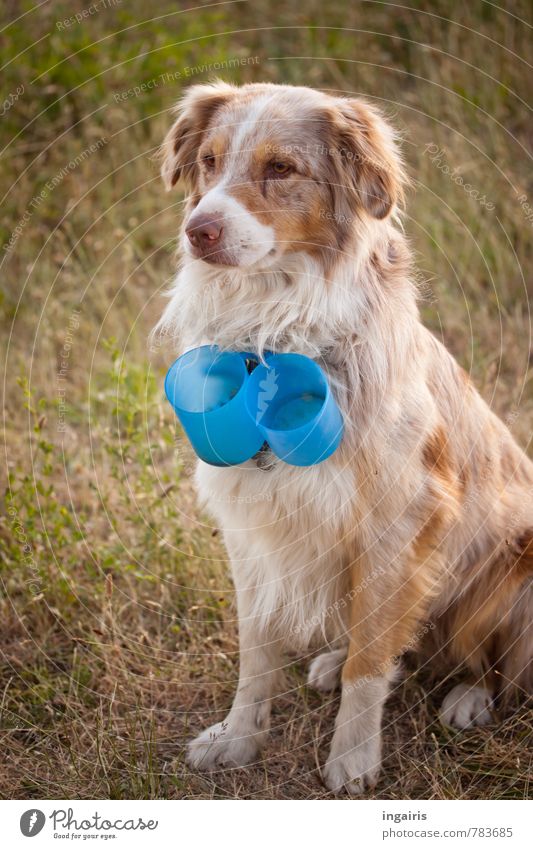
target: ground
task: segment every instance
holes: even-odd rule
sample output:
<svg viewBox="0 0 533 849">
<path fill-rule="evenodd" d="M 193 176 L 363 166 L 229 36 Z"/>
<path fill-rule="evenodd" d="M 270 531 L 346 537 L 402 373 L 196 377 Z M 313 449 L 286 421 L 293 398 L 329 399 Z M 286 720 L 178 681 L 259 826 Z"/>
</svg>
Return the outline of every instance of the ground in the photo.
<svg viewBox="0 0 533 849">
<path fill-rule="evenodd" d="M 3 3 L 4 103 L 2 107 L 1 320 L 3 347 L 5 453 L 1 465 L 5 502 L 0 523 L 0 702 L 3 755 L 0 765 L 0 796 L 24 798 L 311 798 L 327 796 L 320 778 L 339 697 L 315 693 L 304 685 L 309 657 L 290 667 L 285 694 L 275 704 L 272 743 L 260 764 L 204 777 L 188 772 L 183 758 L 185 743 L 202 728 L 222 718 L 232 699 L 238 666 L 233 592 L 218 532 L 196 506 L 191 479 L 193 458 L 163 397 L 163 378 L 173 352 L 149 346 L 148 333 L 164 305 L 163 293 L 175 268 L 174 252 L 182 197 L 162 193 L 155 153 L 170 120 L 170 108 L 187 85 L 216 76 L 238 82 L 266 80 L 313 85 L 336 92 L 363 94 L 386 110 L 400 130 L 412 181 L 404 225 L 416 253 L 423 319 L 456 355 L 493 409 L 507 421 L 520 444 L 530 451 L 532 412 L 529 295 L 531 291 L 533 190 L 528 149 L 531 145 L 529 65 L 532 59 L 530 5 L 516 1 L 505 10 L 484 2 L 460 5 L 442 1 L 405 4 L 270 1 L 220 4 L 186 12 L 187 4 L 162 2 L 151 20 L 144 2 L 116 0 L 87 13 L 87 2 Z M 525 798 L 530 792 L 533 708 L 526 701 L 496 725 L 458 733 L 439 724 L 437 706 L 455 681 L 442 684 L 434 670 L 415 671 L 410 661 L 385 711 L 385 767 L 375 798 Z"/>
</svg>

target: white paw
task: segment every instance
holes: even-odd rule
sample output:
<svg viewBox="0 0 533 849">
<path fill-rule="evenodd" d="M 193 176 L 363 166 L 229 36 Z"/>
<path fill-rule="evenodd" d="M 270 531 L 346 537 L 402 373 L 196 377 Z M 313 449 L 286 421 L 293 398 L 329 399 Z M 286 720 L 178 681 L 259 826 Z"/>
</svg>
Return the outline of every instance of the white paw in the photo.
<svg viewBox="0 0 533 849">
<path fill-rule="evenodd" d="M 326 692 L 335 690 L 339 686 L 342 668 L 346 655 L 345 650 L 336 650 L 334 651 L 326 652 L 313 659 L 309 668 L 307 680 L 308 685 L 320 691 Z"/>
<path fill-rule="evenodd" d="M 492 700 L 491 693 L 482 686 L 463 684 L 459 684 L 450 691 L 443 701 L 440 712 L 440 717 L 443 723 L 462 729 L 489 724 L 492 720 L 491 710 Z"/>
<path fill-rule="evenodd" d="M 197 770 L 209 770 L 219 766 L 242 766 L 248 764 L 254 760 L 258 754 L 260 748 L 259 739 L 264 735 L 255 733 L 247 733 L 245 728 L 240 729 L 226 720 L 206 729 L 188 745 L 187 762 L 190 767 Z"/>
<path fill-rule="evenodd" d="M 332 749 L 323 771 L 324 781 L 327 787 L 337 795 L 347 793 L 351 796 L 359 796 L 375 786 L 379 776 L 381 757 L 381 748 L 379 735 L 360 744 L 355 748 L 341 754 L 335 754 L 335 739 L 332 744 Z"/>
</svg>

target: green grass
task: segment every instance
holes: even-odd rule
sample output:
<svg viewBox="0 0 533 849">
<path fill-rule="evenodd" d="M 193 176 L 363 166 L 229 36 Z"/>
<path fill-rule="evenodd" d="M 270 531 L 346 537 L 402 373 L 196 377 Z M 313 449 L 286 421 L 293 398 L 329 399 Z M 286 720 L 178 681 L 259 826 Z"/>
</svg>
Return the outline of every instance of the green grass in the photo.
<svg viewBox="0 0 533 849">
<path fill-rule="evenodd" d="M 337 701 L 307 691 L 303 664 L 291 670 L 287 692 L 275 706 L 273 741 L 260 767 L 204 777 L 189 774 L 183 763 L 184 744 L 194 731 L 221 717 L 231 700 L 238 664 L 233 594 L 218 533 L 197 510 L 191 478 L 194 461 L 163 398 L 162 380 L 173 352 L 149 349 L 148 334 L 163 306 L 162 292 L 172 276 L 181 198 L 162 193 L 154 154 L 170 121 L 169 111 L 186 85 L 218 75 L 236 82 L 264 80 L 312 85 L 337 92 L 363 94 L 382 106 L 400 128 L 413 184 L 406 221 L 425 295 L 421 308 L 425 322 L 443 338 L 498 413 L 513 414 L 513 432 L 524 447 L 530 442 L 532 418 L 529 300 L 533 251 L 532 226 L 518 197 L 533 198 L 528 65 L 532 58 L 529 4 L 516 2 L 505 12 L 484 1 L 461 6 L 441 1 L 408 5 L 330 2 L 241 2 L 182 11 L 175 2 L 159 3 L 153 20 L 145 3 L 123 0 L 78 23 L 57 25 L 90 3 L 49 2 L 32 12 L 30 2 L 3 4 L 4 97 L 12 96 L 2 118 L 0 244 L 2 271 L 0 310 L 6 384 L 3 421 L 5 510 L 0 520 L 1 639 L 0 708 L 4 755 L 0 772 L 0 793 L 5 797 L 163 798 L 210 797 L 306 798 L 325 795 L 316 765 L 324 759 Z M 380 798 L 523 798 L 529 794 L 532 712 L 524 705 L 497 727 L 457 735 L 442 729 L 435 716 L 444 689 L 424 672 L 408 676 L 391 699 L 385 726 L 385 772 L 376 794 Z M 427 144 L 443 149 L 443 159 L 495 207 L 491 210 L 466 193 L 425 151 Z M 124 91 L 157 80 L 153 88 L 121 100 Z"/>
</svg>

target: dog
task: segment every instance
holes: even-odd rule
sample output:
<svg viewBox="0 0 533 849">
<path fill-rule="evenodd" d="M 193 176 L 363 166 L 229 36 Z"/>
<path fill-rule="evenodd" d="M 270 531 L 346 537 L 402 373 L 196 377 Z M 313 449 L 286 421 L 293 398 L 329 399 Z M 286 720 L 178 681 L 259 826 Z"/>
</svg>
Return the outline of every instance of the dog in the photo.
<svg viewBox="0 0 533 849">
<path fill-rule="evenodd" d="M 243 465 L 221 468 L 199 461 L 195 477 L 200 501 L 222 530 L 235 584 L 239 624 L 240 676 L 234 702 L 225 721 L 204 731 L 188 747 L 188 764 L 199 769 L 252 764 L 267 740 L 272 699 L 281 687 L 285 653 L 327 649 L 310 664 L 308 683 L 325 692 L 341 686 L 341 699 L 323 779 L 330 791 L 357 796 L 375 786 L 380 771 L 382 710 L 403 653 L 430 650 L 442 668 L 464 669 L 464 682 L 454 687 L 442 702 L 442 720 L 461 729 L 490 722 L 495 697 L 514 688 L 532 690 L 533 466 L 502 421 L 493 414 L 456 361 L 420 321 L 412 256 L 400 222 L 408 180 L 395 131 L 377 108 L 364 100 L 338 97 L 309 88 L 269 84 L 232 85 L 219 81 L 190 87 L 178 105 L 176 118 L 162 145 L 162 176 L 167 190 L 181 184 L 187 193 L 181 243 L 183 260 L 156 332 L 168 335 L 181 351 L 207 342 L 228 350 L 298 352 L 317 360 L 326 372 L 344 419 L 344 437 L 337 451 L 322 464 L 299 469 L 275 458 L 266 447 Z"/>
</svg>

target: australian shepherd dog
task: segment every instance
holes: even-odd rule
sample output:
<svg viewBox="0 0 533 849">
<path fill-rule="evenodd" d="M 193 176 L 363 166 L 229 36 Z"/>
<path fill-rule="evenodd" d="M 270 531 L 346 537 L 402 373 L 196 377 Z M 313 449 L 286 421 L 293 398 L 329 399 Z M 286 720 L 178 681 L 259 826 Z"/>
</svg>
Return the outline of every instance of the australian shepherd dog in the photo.
<svg viewBox="0 0 533 849">
<path fill-rule="evenodd" d="M 162 177 L 168 190 L 181 184 L 187 194 L 181 241 L 182 262 L 157 331 L 175 338 L 177 352 L 211 342 L 226 350 L 301 353 L 317 361 L 327 374 L 344 420 L 344 435 L 338 450 L 321 464 L 302 468 L 279 461 L 266 447 L 244 464 L 222 468 L 197 462 L 196 481 L 200 501 L 222 530 L 235 584 L 239 622 L 240 676 L 233 704 L 224 722 L 203 731 L 188 747 L 188 764 L 199 769 L 251 764 L 267 741 L 272 700 L 281 686 L 285 652 L 326 650 L 310 663 L 308 684 L 325 691 L 341 686 L 341 699 L 323 779 L 333 792 L 358 795 L 375 785 L 380 768 L 382 712 L 401 657 L 407 651 L 432 651 L 433 667 L 464 669 L 464 679 L 443 699 L 441 720 L 462 729 L 492 721 L 494 700 L 512 688 L 531 690 L 533 635 L 533 466 L 505 426 L 481 398 L 464 370 L 420 321 L 411 252 L 399 222 L 407 179 L 394 130 L 375 105 L 306 88 L 268 84 L 232 85 L 216 82 L 187 89 L 162 148 Z"/>
</svg>

